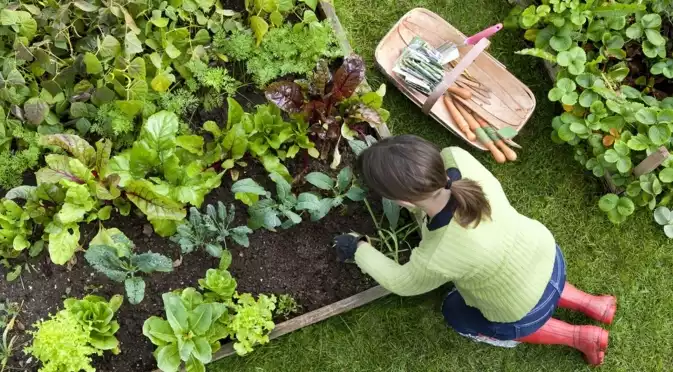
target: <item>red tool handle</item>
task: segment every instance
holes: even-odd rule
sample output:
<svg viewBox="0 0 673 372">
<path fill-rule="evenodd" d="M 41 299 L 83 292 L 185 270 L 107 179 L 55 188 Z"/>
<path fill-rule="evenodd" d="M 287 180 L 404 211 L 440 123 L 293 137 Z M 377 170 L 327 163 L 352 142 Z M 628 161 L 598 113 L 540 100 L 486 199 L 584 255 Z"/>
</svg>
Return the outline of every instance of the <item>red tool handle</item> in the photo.
<svg viewBox="0 0 673 372">
<path fill-rule="evenodd" d="M 503 28 L 503 23 L 499 23 L 492 26 L 474 35 L 467 38 L 464 43 L 466 45 L 474 45 L 482 39 L 487 38 L 491 36 L 499 31 Z"/>
</svg>

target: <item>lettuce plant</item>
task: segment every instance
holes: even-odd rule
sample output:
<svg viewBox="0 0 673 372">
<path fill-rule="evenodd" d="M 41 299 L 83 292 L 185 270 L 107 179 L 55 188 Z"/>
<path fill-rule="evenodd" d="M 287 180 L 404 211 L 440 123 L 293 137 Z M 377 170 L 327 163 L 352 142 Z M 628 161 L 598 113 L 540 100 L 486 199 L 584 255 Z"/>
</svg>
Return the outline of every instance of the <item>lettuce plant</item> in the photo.
<svg viewBox="0 0 673 372">
<path fill-rule="evenodd" d="M 119 308 L 123 301 L 123 297 L 119 295 L 115 295 L 108 301 L 99 296 L 89 295 L 80 300 L 72 298 L 68 298 L 64 302 L 65 311 L 71 313 L 84 328 L 89 331 L 89 343 L 95 348 L 101 350 L 110 350 L 115 354 L 119 353 L 118 341 L 114 334 L 119 330 L 119 325 L 117 321 L 113 320 L 114 314 Z"/>
<path fill-rule="evenodd" d="M 273 312 L 276 306 L 276 299 L 274 295 L 269 296 L 262 294 L 258 296 L 257 301 L 250 293 L 238 294 L 234 295 L 235 303 L 233 307 L 234 314 L 227 326 L 230 337 L 235 338 L 234 349 L 237 354 L 242 356 L 247 354 L 253 350 L 253 346 L 260 344 L 265 344 L 269 342 L 268 334 L 272 331 L 275 326 L 273 319 Z"/>
<path fill-rule="evenodd" d="M 122 232 L 115 228 L 107 229 L 101 227 L 98 233 L 91 241 L 85 255 L 86 261 L 98 271 L 112 280 L 119 282 L 124 282 L 127 298 L 131 304 L 138 304 L 143 300 L 145 293 L 145 283 L 142 277 L 137 275 L 141 273 L 148 274 L 154 272 L 169 272 L 173 270 L 172 260 L 168 257 L 158 253 L 148 252 L 138 254 L 133 252 L 134 244 Z"/>
<path fill-rule="evenodd" d="M 24 250 L 30 246 L 29 239 L 32 234 L 32 226 L 29 213 L 15 202 L 13 200 L 5 199 L 0 202 L 0 256 L 4 258 L 15 258 Z"/>
<path fill-rule="evenodd" d="M 222 130 L 216 123 L 211 121 L 204 123 L 204 129 L 213 135 L 214 141 L 208 145 L 206 157 L 210 163 L 219 163 L 221 168 L 225 170 L 235 167 L 235 161 L 240 160 L 246 153 L 250 153 L 258 159 L 269 173 L 277 173 L 289 180 L 291 176 L 288 170 L 280 161 L 289 158 L 294 158 L 301 149 L 305 149 L 313 156 L 317 156 L 314 144 L 308 138 L 306 125 L 295 122 L 291 123 L 285 122 L 279 109 L 272 105 L 257 105 L 254 113 L 246 113 L 237 101 L 228 97 L 228 115 L 226 127 Z"/>
<path fill-rule="evenodd" d="M 227 252 L 222 255 L 218 269 L 209 269 L 206 274 L 206 277 L 198 281 L 200 287 L 204 292 L 204 297 L 207 302 L 218 302 L 231 303 L 232 297 L 236 290 L 237 282 L 227 270 L 232 260 L 231 253 Z"/>
<path fill-rule="evenodd" d="M 342 205 L 345 198 L 355 201 L 363 201 L 367 191 L 354 184 L 353 174 L 350 167 L 344 167 L 339 173 L 336 180 L 321 172 L 312 172 L 305 176 L 306 181 L 321 190 L 330 194 L 330 197 L 321 198 L 317 193 L 306 192 L 299 195 L 296 210 L 305 210 L 310 213 L 312 221 L 318 221 L 327 215 L 332 208 Z"/>
<path fill-rule="evenodd" d="M 223 250 L 227 250 L 227 240 L 229 239 L 246 248 L 249 244 L 248 234 L 252 233 L 252 230 L 246 226 L 239 226 L 235 227 L 231 226 L 235 217 L 235 208 L 232 203 L 228 210 L 222 202 L 218 202 L 217 208 L 209 204 L 206 208 L 206 214 L 201 214 L 198 209 L 191 207 L 189 217 L 183 224 L 178 226 L 176 234 L 170 239 L 179 244 L 183 253 L 189 253 L 196 249 L 204 249 L 210 254 L 215 257 L 221 257 Z"/>
<path fill-rule="evenodd" d="M 33 339 L 31 345 L 23 350 L 40 360 L 43 366 L 39 372 L 81 371 L 94 372 L 97 370 L 91 364 L 93 355 L 102 355 L 104 350 L 110 350 L 118 354 L 118 341 L 114 335 L 120 327 L 113 319 L 115 314 L 122 302 L 122 296 L 113 296 L 109 301 L 97 296 L 88 296 L 81 300 L 73 299 L 65 299 L 65 309 L 60 311 L 46 320 L 41 320 L 34 324 L 36 330 L 31 332 Z"/>
<path fill-rule="evenodd" d="M 75 371 L 95 372 L 96 370 L 91 364 L 93 355 L 102 355 L 102 351 L 97 349 L 89 344 L 90 332 L 76 318 L 74 314 L 62 310 L 48 320 L 39 321 L 33 325 L 37 330 L 30 332 L 33 338 L 31 345 L 23 350 L 39 360 L 43 366 L 39 371 L 44 372 Z"/>
<path fill-rule="evenodd" d="M 143 334 L 150 339 L 152 343 L 158 346 L 154 353 L 159 369 L 166 372 L 174 372 L 179 370 L 182 363 L 188 371 L 205 371 L 204 364 L 212 361 L 212 355 L 220 346 L 219 340 L 226 338 L 227 334 L 224 328 L 213 326 L 227 311 L 227 306 L 221 303 L 211 302 L 205 303 L 202 295 L 193 288 L 188 288 L 179 293 L 166 293 L 162 296 L 167 319 L 153 316 L 146 320 L 143 326 Z"/>
</svg>

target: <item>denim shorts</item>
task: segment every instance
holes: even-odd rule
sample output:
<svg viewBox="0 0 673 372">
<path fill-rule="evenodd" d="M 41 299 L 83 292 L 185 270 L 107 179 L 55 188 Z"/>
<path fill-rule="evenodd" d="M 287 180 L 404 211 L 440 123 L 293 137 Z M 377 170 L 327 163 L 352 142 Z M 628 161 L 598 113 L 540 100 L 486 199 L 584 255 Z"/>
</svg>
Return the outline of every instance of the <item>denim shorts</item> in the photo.
<svg viewBox="0 0 673 372">
<path fill-rule="evenodd" d="M 478 309 L 467 305 L 456 288 L 448 294 L 442 305 L 442 312 L 448 325 L 461 334 L 472 336 L 485 336 L 500 340 L 513 340 L 530 335 L 543 326 L 551 317 L 556 308 L 566 281 L 566 271 L 564 257 L 558 245 L 556 245 L 556 257 L 551 278 L 541 298 L 534 308 L 519 321 L 508 323 L 493 322 L 486 319 Z"/>
</svg>

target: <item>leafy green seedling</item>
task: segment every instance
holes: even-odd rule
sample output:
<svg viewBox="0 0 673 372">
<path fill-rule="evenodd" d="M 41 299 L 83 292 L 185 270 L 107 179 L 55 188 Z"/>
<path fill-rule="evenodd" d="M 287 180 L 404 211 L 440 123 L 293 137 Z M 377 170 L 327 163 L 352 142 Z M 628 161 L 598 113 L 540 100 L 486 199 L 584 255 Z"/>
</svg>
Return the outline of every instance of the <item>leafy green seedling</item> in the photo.
<svg viewBox="0 0 673 372">
<path fill-rule="evenodd" d="M 560 66 L 567 67 L 569 72 L 574 75 L 578 75 L 584 72 L 586 60 L 586 52 L 581 48 L 576 46 L 566 51 L 559 52 L 556 57 L 556 61 Z"/>
<path fill-rule="evenodd" d="M 673 78 L 673 59 L 667 58 L 667 59 L 656 63 L 650 68 L 650 72 L 655 75 L 663 75 L 669 79 Z"/>
<path fill-rule="evenodd" d="M 133 253 L 133 244 L 122 232 L 115 228 L 109 229 L 101 228 L 99 232 L 90 243 L 84 259 L 96 270 L 114 281 L 124 282 L 127 298 L 131 304 L 139 304 L 144 298 L 146 285 L 142 277 L 136 275 L 141 273 L 164 272 L 171 272 L 173 267 L 171 259 L 158 253 L 148 252 L 139 254 Z"/>
<path fill-rule="evenodd" d="M 278 296 L 277 303 L 275 311 L 275 315 L 288 319 L 291 314 L 297 313 L 301 310 L 301 306 L 297 302 L 294 297 L 288 294 L 282 294 Z"/>
<path fill-rule="evenodd" d="M 650 58 L 654 58 L 658 56 L 662 58 L 666 57 L 665 39 L 661 34 L 660 28 L 662 23 L 661 15 L 651 13 L 641 16 L 638 21 L 626 29 L 626 36 L 635 40 L 640 40 L 644 37 L 646 38 L 642 42 L 642 48 L 645 55 Z"/>
<path fill-rule="evenodd" d="M 612 149 L 609 149 L 605 152 L 604 159 L 609 163 L 615 164 L 618 171 L 622 173 L 626 173 L 630 171 L 632 167 L 632 163 L 630 153 L 630 149 L 627 144 L 622 141 L 616 141 Z"/>
<path fill-rule="evenodd" d="M 628 197 L 620 197 L 615 194 L 606 194 L 599 201 L 599 208 L 608 215 L 608 219 L 615 224 L 620 224 L 626 220 L 628 216 L 632 215 L 635 209 L 635 206 L 632 200 Z"/>
<path fill-rule="evenodd" d="M 214 302 L 230 302 L 236 290 L 237 282 L 227 270 L 232 260 L 231 252 L 230 254 L 227 250 L 225 255 L 224 253 L 217 269 L 209 269 L 206 273 L 205 278 L 198 280 L 199 285 L 204 292 L 204 297 L 207 301 Z"/>
<path fill-rule="evenodd" d="M 576 86 L 575 82 L 568 78 L 562 78 L 557 81 L 554 88 L 551 89 L 548 94 L 548 99 L 554 102 L 559 101 L 565 105 L 574 105 L 577 101 L 579 96 L 576 90 Z"/>
<path fill-rule="evenodd" d="M 90 295 L 83 298 L 84 299 L 69 298 L 64 301 L 64 309 L 76 318 L 80 324 L 84 325 L 90 332 L 90 344 L 96 348 L 102 350 L 112 350 L 114 354 L 119 354 L 118 341 L 115 334 L 120 328 L 117 321 L 113 320 L 115 312 L 119 309 L 123 301 L 123 297 L 119 295 L 112 296 L 109 301 L 104 298 L 99 296 Z"/>
<path fill-rule="evenodd" d="M 664 233 L 668 238 L 673 239 L 673 214 L 670 209 L 664 206 L 660 206 L 654 210 L 653 216 L 655 220 L 659 225 L 663 226 Z"/>
<path fill-rule="evenodd" d="M 271 231 L 275 231 L 279 227 L 286 229 L 302 222 L 302 217 L 293 211 L 297 205 L 297 197 L 292 193 L 290 183 L 285 180 L 282 176 L 276 173 L 272 173 L 268 176 L 276 183 L 276 199 L 272 198 L 270 193 L 266 193 L 266 198 L 258 201 L 250 207 L 248 209 L 249 218 L 248 225 L 253 230 L 263 227 Z M 263 190 L 263 188 L 256 184 L 253 180 L 249 180 Z"/>
<path fill-rule="evenodd" d="M 332 208 L 342 205 L 345 198 L 355 201 L 362 201 L 366 195 L 366 191 L 353 183 L 354 179 L 351 167 L 344 167 L 339 173 L 336 180 L 325 174 L 320 172 L 313 172 L 308 174 L 305 178 L 307 182 L 320 189 L 331 193 L 331 197 L 322 198 L 314 193 L 306 192 L 299 195 L 296 210 L 305 210 L 310 213 L 312 221 L 318 221 L 327 215 Z"/>
<path fill-rule="evenodd" d="M 166 319 L 155 316 L 148 318 L 143 324 L 143 333 L 157 348 L 154 354 L 157 360 L 157 366 L 163 371 L 178 371 L 183 362 L 187 371 L 205 371 L 205 363 L 212 361 L 213 348 L 220 348 L 219 340 L 227 337 L 226 331 L 221 327 L 215 325 L 227 311 L 227 306 L 222 303 L 204 303 L 202 295 L 193 288 L 188 288 L 179 293 L 169 292 L 162 295 Z"/>
<path fill-rule="evenodd" d="M 218 202 L 218 207 L 211 205 L 206 206 L 206 213 L 202 214 L 198 209 L 194 207 L 190 208 L 189 219 L 182 224 L 178 226 L 176 234 L 170 239 L 179 244 L 183 254 L 190 253 L 196 249 L 204 249 L 211 255 L 215 257 L 221 257 L 223 250 L 227 250 L 227 238 L 231 239 L 238 244 L 245 247 L 249 245 L 248 235 L 253 231 L 246 226 L 231 227 L 235 217 L 235 209 L 232 204 L 228 210 L 222 202 Z"/>
<path fill-rule="evenodd" d="M 572 43 L 572 39 L 571 37 L 572 33 L 572 29 L 571 24 L 567 23 L 560 27 L 551 26 L 552 36 L 549 40 L 549 44 L 554 51 L 561 52 L 570 49 Z"/>
</svg>

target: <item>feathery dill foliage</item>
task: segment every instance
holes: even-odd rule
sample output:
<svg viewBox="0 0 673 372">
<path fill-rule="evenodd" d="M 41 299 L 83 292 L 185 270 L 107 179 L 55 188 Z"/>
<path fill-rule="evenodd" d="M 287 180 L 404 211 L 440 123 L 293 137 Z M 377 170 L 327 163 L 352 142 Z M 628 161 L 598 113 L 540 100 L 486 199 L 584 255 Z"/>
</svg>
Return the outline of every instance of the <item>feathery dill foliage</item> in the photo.
<svg viewBox="0 0 673 372">
<path fill-rule="evenodd" d="M 159 102 L 160 107 L 164 110 L 175 113 L 180 117 L 195 110 L 199 104 L 199 100 L 193 93 L 188 90 L 183 88 L 179 88 L 174 91 L 165 93 L 160 95 Z"/>
<path fill-rule="evenodd" d="M 5 137 L 1 139 L 5 142 L 0 145 L 0 179 L 0 188 L 9 189 L 21 184 L 23 180 L 23 173 L 37 166 L 41 153 L 41 149 L 37 142 L 38 134 L 27 129 L 13 120 L 7 120 L 5 123 L 6 127 Z M 14 149 L 12 149 L 12 143 L 14 143 Z"/>
<path fill-rule="evenodd" d="M 191 80 L 187 81 L 187 86 L 191 91 L 195 91 L 201 88 L 207 89 L 203 97 L 203 106 L 206 111 L 210 111 L 215 108 L 221 106 L 226 96 L 234 96 L 241 83 L 231 76 L 225 68 L 221 67 L 213 67 L 200 60 L 191 60 L 186 66 L 194 76 Z"/>
<path fill-rule="evenodd" d="M 230 33 L 226 31 L 221 31 L 214 37 L 213 46 L 220 53 L 235 61 L 246 61 L 247 71 L 258 86 L 263 87 L 273 80 L 291 74 L 305 75 L 311 72 L 320 58 L 334 59 L 342 55 L 332 29 L 326 22 L 315 22 L 291 25 L 289 24 L 269 30 L 259 47 L 255 47 L 255 40 L 251 32 L 236 30 Z"/>
</svg>

